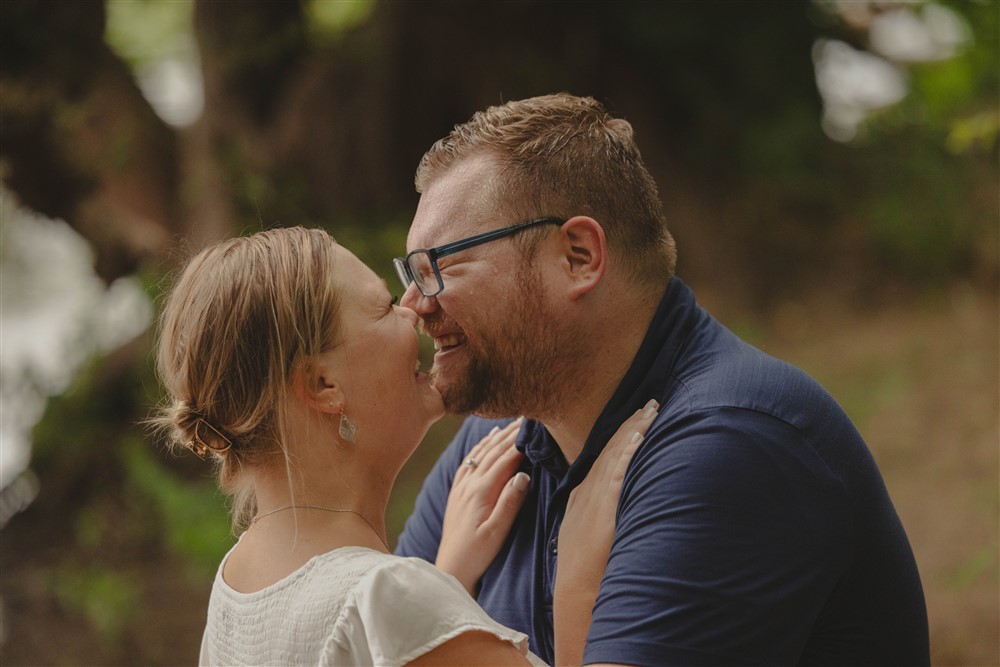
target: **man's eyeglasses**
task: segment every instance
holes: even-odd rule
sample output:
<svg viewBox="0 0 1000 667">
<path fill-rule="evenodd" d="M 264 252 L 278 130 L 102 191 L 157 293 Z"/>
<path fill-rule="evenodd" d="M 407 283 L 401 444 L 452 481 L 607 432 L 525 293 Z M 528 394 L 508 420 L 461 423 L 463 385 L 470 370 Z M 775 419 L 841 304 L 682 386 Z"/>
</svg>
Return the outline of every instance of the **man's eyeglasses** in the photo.
<svg viewBox="0 0 1000 667">
<path fill-rule="evenodd" d="M 435 296 L 443 290 L 444 286 L 437 263 L 438 259 L 464 250 L 512 235 L 530 227 L 542 224 L 564 224 L 564 220 L 552 217 L 543 217 L 503 228 L 483 233 L 434 248 L 413 250 L 404 258 L 397 258 L 393 260 L 396 271 L 404 287 L 408 288 L 410 284 L 415 282 L 422 295 L 429 297 Z"/>
</svg>

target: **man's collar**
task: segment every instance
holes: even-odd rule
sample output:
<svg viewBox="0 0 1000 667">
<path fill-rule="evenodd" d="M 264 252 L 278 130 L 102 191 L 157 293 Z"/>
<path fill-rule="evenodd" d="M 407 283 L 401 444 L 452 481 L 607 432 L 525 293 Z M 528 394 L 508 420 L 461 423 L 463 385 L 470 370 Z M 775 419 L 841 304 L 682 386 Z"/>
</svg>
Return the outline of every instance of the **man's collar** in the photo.
<svg viewBox="0 0 1000 667">
<path fill-rule="evenodd" d="M 697 305 L 692 291 L 678 277 L 673 277 L 668 284 L 647 331 L 632 363 L 596 422 L 578 458 L 572 466 L 568 466 L 557 444 L 543 424 L 528 420 L 521 432 L 517 445 L 534 465 L 541 466 L 560 476 L 568 470 L 580 469 L 583 476 L 623 421 L 652 398 L 662 403 L 682 345 L 696 321 Z"/>
</svg>

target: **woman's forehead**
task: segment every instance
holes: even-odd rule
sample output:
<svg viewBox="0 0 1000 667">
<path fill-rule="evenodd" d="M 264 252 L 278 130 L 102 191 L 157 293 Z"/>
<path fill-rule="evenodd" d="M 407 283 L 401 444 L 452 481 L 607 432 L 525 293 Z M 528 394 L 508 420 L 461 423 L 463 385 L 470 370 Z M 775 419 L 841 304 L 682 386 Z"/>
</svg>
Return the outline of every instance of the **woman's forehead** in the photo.
<svg viewBox="0 0 1000 667">
<path fill-rule="evenodd" d="M 359 296 L 380 294 L 387 290 L 386 282 L 381 278 L 369 267 L 348 250 L 338 245 L 338 252 L 341 256 L 335 271 L 344 290 L 361 295 Z"/>
</svg>

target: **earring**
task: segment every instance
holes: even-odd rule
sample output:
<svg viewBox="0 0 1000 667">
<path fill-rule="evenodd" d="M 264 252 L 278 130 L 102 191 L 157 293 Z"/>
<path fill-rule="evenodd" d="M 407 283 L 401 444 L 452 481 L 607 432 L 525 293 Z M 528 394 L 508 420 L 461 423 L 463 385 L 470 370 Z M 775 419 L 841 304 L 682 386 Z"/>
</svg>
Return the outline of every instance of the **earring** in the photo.
<svg viewBox="0 0 1000 667">
<path fill-rule="evenodd" d="M 343 410 L 340 414 L 339 431 L 340 436 L 345 440 L 351 443 L 356 442 L 357 428 L 357 423 L 347 415 Z"/>
</svg>

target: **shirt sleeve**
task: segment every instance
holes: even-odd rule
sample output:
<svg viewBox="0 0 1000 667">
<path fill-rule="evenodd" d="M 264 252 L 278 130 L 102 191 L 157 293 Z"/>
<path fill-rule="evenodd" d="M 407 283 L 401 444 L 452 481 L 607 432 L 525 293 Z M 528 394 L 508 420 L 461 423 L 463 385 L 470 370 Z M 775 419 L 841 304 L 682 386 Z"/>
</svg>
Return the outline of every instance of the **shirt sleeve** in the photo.
<svg viewBox="0 0 1000 667">
<path fill-rule="evenodd" d="M 689 415 L 667 429 L 653 430 L 631 464 L 622 492 L 615 541 L 594 612 L 584 662 L 614 662 L 641 665 L 698 664 L 795 664 L 817 614 L 844 567 L 847 545 L 841 543 L 850 519 L 843 489 L 794 427 L 771 416 L 727 408 L 723 412 Z"/>
<path fill-rule="evenodd" d="M 405 664 L 465 632 L 484 631 L 512 644 L 532 662 L 538 659 L 528 653 L 527 636 L 496 623 L 475 602 L 455 579 L 422 560 L 414 558 L 392 558 L 364 577 L 337 622 L 335 632 L 327 653 L 328 664 L 366 664 L 390 667 Z"/>
</svg>

